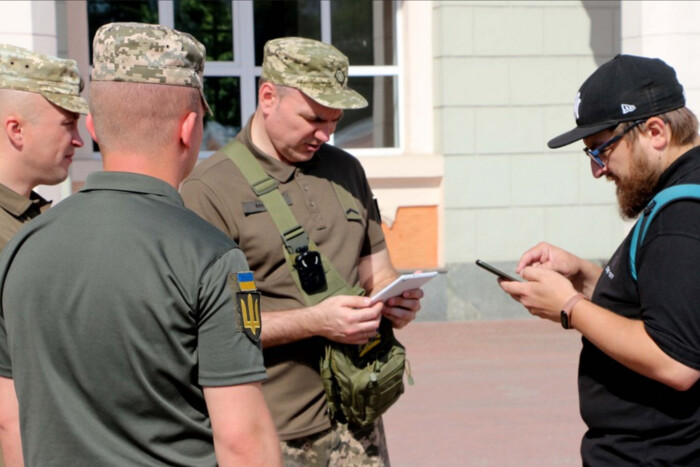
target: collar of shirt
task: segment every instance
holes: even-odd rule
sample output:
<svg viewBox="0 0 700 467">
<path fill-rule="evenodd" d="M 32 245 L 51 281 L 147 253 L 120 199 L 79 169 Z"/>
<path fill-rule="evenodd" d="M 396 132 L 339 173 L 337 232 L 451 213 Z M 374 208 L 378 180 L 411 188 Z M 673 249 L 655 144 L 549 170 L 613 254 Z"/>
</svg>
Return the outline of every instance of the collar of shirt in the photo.
<svg viewBox="0 0 700 467">
<path fill-rule="evenodd" d="M 237 137 L 251 152 L 259 162 L 265 172 L 272 178 L 281 183 L 285 183 L 291 180 L 297 170 L 304 172 L 317 164 L 318 151 L 311 160 L 306 162 L 295 165 L 288 164 L 278 160 L 266 154 L 253 144 L 250 136 L 252 116 L 243 129 L 239 133 Z"/>
<path fill-rule="evenodd" d="M 46 206 L 50 206 L 51 202 L 46 200 L 33 190 L 28 198 L 17 193 L 4 185 L 0 184 L 0 207 L 9 213 L 16 217 L 19 217 L 29 210 L 33 205 L 40 210 Z"/>
<path fill-rule="evenodd" d="M 143 194 L 151 194 L 165 197 L 172 201 L 184 206 L 182 199 L 176 189 L 164 181 L 150 176 L 140 174 L 123 172 L 96 172 L 88 175 L 85 185 L 80 191 L 83 192 L 100 190 L 119 191 Z"/>
<path fill-rule="evenodd" d="M 673 162 L 663 173 L 660 178 L 654 191 L 655 194 L 663 189 L 673 185 L 681 184 L 689 175 L 697 170 L 700 170 L 700 147 L 695 147 L 685 153 Z"/>
</svg>

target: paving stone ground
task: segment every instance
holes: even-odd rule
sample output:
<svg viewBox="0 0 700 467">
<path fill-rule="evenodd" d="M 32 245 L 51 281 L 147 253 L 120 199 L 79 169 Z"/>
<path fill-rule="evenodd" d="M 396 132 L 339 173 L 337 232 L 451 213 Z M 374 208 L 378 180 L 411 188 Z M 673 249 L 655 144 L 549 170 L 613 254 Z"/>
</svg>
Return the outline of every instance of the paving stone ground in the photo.
<svg viewBox="0 0 700 467">
<path fill-rule="evenodd" d="M 391 460 L 394 467 L 452 466 L 544 467 L 553 466 L 580 466 L 579 446 L 585 427 L 579 416 L 576 377 L 581 341 L 578 332 L 564 330 L 556 323 L 535 319 L 470 322 L 417 322 L 397 332 L 397 337 L 406 345 L 415 385 L 407 387 L 406 392 L 384 417 Z"/>
</svg>

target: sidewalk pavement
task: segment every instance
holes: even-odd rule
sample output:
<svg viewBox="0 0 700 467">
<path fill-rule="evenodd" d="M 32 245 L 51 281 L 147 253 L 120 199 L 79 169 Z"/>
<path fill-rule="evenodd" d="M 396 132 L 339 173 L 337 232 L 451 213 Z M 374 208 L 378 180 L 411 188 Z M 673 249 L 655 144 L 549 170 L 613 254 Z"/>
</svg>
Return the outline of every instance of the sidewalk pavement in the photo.
<svg viewBox="0 0 700 467">
<path fill-rule="evenodd" d="M 415 384 L 406 388 L 406 392 L 384 417 L 391 462 L 394 467 L 434 467 L 461 466 L 525 467 L 580 466 L 579 443 L 585 427 L 579 417 L 576 378 L 580 336 L 576 331 L 565 331 L 557 324 L 536 319 L 506 321 L 434 322 L 415 322 L 395 334 L 406 347 Z"/>
<path fill-rule="evenodd" d="M 556 323 L 533 318 L 520 320 L 468 322 L 416 322 L 397 332 L 397 337 L 406 346 L 415 385 L 406 387 L 405 393 L 384 417 L 391 462 L 394 467 L 482 466 L 517 467 L 580 466 L 579 444 L 586 427 L 579 417 L 576 379 L 581 340 L 580 334 L 574 331 L 565 331 Z"/>
</svg>

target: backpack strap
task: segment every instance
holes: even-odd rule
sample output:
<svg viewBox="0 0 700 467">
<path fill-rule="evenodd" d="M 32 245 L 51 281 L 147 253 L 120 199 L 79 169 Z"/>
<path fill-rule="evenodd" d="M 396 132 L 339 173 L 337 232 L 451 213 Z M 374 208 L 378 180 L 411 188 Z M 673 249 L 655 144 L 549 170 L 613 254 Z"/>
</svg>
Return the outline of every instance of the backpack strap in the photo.
<svg viewBox="0 0 700 467">
<path fill-rule="evenodd" d="M 239 141 L 235 139 L 220 149 L 239 169 L 250 185 L 256 195 L 261 201 L 272 218 L 281 235 L 285 260 L 291 274 L 307 305 L 312 305 L 320 302 L 329 297 L 336 295 L 364 295 L 365 291 L 360 287 L 350 286 L 347 282 L 338 272 L 332 263 L 321 252 L 296 219 L 287 203 L 279 190 L 278 183 L 267 174 L 247 147 Z M 320 253 L 327 284 L 326 288 L 308 295 L 302 287 L 298 272 L 294 265 L 296 256 L 305 248 Z"/>
<path fill-rule="evenodd" d="M 643 211 L 635 225 L 631 241 L 629 259 L 632 276 L 635 282 L 637 281 L 636 259 L 647 231 L 651 222 L 659 211 L 669 204 L 676 201 L 684 199 L 700 200 L 700 185 L 696 184 L 684 184 L 673 186 L 665 189 L 656 194 Z"/>
</svg>

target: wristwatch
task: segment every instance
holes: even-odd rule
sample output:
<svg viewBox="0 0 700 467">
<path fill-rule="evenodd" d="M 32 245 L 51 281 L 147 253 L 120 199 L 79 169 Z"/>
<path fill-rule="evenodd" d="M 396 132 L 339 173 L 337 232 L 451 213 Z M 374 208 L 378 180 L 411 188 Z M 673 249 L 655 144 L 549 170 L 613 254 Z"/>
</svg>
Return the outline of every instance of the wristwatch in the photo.
<svg viewBox="0 0 700 467">
<path fill-rule="evenodd" d="M 565 304 L 560 312 L 560 319 L 563 329 L 571 329 L 571 313 L 574 306 L 582 299 L 587 299 L 582 293 L 578 293 L 571 297 Z"/>
</svg>

